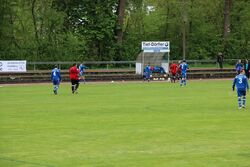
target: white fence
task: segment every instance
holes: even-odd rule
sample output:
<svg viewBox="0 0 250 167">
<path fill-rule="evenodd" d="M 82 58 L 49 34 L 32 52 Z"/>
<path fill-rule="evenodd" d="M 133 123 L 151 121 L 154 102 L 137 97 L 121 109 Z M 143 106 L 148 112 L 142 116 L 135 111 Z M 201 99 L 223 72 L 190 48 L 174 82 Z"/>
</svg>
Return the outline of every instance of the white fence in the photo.
<svg viewBox="0 0 250 167">
<path fill-rule="evenodd" d="M 60 69 L 67 69 L 75 63 L 79 64 L 82 63 L 89 67 L 93 69 L 131 69 L 135 70 L 135 67 L 136 61 L 94 61 L 74 62 L 58 62 L 60 61 L 54 62 L 31 62 L 27 61 L 27 69 L 30 70 L 49 70 L 55 66 L 53 65 L 58 65 Z M 218 68 L 218 64 L 216 60 L 186 60 L 190 67 L 199 68 L 205 67 Z M 237 61 L 237 59 L 225 59 L 223 63 L 224 65 L 224 67 L 228 67 L 233 68 Z M 178 62 L 177 63 L 182 60 L 170 60 L 170 63 L 174 62 Z"/>
</svg>

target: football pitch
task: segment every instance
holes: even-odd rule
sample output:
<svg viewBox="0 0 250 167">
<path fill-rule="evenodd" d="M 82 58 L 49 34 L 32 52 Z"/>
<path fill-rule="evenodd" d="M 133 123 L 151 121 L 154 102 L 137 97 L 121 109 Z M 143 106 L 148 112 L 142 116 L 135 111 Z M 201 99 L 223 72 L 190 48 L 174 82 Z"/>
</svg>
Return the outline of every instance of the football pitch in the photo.
<svg viewBox="0 0 250 167">
<path fill-rule="evenodd" d="M 174 84 L 163 82 L 139 83 L 109 83 L 80 85 L 79 94 L 71 94 L 70 84 L 61 84 L 57 97 L 53 93 L 51 84 L 4 86 L 0 87 L 0 167 L 7 167 L 246 167 L 250 166 L 250 97 L 247 95 L 247 109 L 238 110 L 236 92 L 231 91 L 232 83 L 230 79 L 229 80 L 189 81 L 187 87 L 180 87 L 178 83 Z"/>
</svg>

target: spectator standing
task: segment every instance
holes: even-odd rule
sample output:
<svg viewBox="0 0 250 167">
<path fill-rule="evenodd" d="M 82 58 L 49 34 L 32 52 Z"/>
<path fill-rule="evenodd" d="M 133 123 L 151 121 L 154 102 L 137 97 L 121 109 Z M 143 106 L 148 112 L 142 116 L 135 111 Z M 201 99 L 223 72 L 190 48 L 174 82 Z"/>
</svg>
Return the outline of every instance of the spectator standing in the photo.
<svg viewBox="0 0 250 167">
<path fill-rule="evenodd" d="M 246 77 L 249 79 L 249 64 L 247 58 L 245 61 L 244 68 Z"/>
<path fill-rule="evenodd" d="M 223 61 L 224 57 L 222 53 L 220 51 L 217 56 L 217 63 L 219 64 L 219 68 L 222 69 L 223 69 Z"/>
<path fill-rule="evenodd" d="M 70 75 L 71 87 L 73 95 L 75 93 L 77 94 L 78 93 L 77 90 L 79 86 L 79 68 L 78 70 L 77 65 L 75 62 L 73 65 L 69 70 Z"/>
</svg>

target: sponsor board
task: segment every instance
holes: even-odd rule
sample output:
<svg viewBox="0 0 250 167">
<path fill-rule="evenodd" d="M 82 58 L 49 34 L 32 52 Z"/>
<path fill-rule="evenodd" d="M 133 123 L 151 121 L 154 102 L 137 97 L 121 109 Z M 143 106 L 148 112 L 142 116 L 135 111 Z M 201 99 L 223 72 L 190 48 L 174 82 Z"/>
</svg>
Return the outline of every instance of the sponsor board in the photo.
<svg viewBox="0 0 250 167">
<path fill-rule="evenodd" d="M 142 45 L 142 50 L 145 52 L 170 52 L 170 42 L 168 41 L 145 41 L 141 43 Z"/>
<path fill-rule="evenodd" d="M 1 61 L 0 59 L 0 72 L 26 72 L 26 66 L 27 62 L 25 61 L 16 61 L 18 60 L 12 61 Z"/>
</svg>

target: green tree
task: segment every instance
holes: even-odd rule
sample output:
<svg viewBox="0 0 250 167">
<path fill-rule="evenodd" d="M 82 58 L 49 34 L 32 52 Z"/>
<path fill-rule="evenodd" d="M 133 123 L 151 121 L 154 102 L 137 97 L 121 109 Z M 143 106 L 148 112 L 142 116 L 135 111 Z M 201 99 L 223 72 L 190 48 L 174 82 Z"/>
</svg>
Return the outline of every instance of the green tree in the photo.
<svg viewBox="0 0 250 167">
<path fill-rule="evenodd" d="M 249 35 L 250 19 L 249 11 L 250 7 L 248 0 L 239 0 L 235 1 L 229 0 L 199 0 L 125 0 L 33 0 L 1 0 L 0 7 L 0 59 L 25 59 L 31 61 L 71 61 L 94 60 L 135 60 L 137 56 L 141 51 L 141 41 L 166 40 L 171 42 L 171 59 L 182 59 L 184 53 L 187 59 L 214 59 L 216 54 L 224 51 L 226 58 L 247 58 L 250 53 Z M 227 17 L 227 32 L 225 41 L 225 20 L 224 13 Z M 229 4 L 230 13 L 225 12 L 225 4 Z"/>
</svg>

